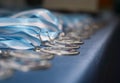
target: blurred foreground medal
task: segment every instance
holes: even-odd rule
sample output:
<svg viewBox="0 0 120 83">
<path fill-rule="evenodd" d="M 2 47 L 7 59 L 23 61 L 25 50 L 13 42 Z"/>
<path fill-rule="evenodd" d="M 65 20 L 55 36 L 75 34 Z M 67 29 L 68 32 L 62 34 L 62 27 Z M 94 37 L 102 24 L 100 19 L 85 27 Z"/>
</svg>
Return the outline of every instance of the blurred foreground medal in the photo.
<svg viewBox="0 0 120 83">
<path fill-rule="evenodd" d="M 9 59 L 5 59 L 0 61 L 0 64 L 5 67 L 16 70 L 19 70 L 25 72 L 32 70 L 41 69 L 49 69 L 47 68 L 51 67 L 51 65 L 49 61 L 45 60 L 35 60 L 23 59 L 15 58 L 11 58 Z"/>
<path fill-rule="evenodd" d="M 0 65 L 0 80 L 6 79 L 11 77 L 13 75 L 14 71 L 12 69 L 8 68 L 5 67 Z"/>
<path fill-rule="evenodd" d="M 40 52 L 39 53 L 32 50 L 0 50 L 0 55 L 3 57 L 14 57 L 19 58 L 23 59 L 21 58 L 26 59 L 32 59 L 45 60 L 53 59 L 54 57 L 54 55 L 48 53 Z"/>
<path fill-rule="evenodd" d="M 32 50 L 12 50 L 8 51 L 10 56 L 16 57 L 19 58 L 28 59 L 32 59 L 45 60 L 53 59 L 54 57 L 54 55 L 42 52 L 36 52 Z"/>
</svg>

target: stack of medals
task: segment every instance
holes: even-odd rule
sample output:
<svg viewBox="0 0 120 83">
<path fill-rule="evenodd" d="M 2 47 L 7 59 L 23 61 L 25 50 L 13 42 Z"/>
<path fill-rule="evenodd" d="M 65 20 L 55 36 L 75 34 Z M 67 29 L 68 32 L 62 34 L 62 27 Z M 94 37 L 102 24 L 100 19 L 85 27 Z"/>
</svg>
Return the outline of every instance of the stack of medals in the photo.
<svg viewBox="0 0 120 83">
<path fill-rule="evenodd" d="M 43 9 L 36 9 L 34 10 L 24 11 L 13 15 L 6 18 L 0 18 L 0 58 L 0 78 L 3 79 L 7 78 L 13 75 L 14 71 L 15 70 L 19 70 L 25 72 L 32 70 L 41 70 L 50 68 L 51 66 L 50 60 L 54 58 L 56 56 L 67 56 L 78 55 L 80 52 L 76 50 L 83 44 L 83 40 L 90 37 L 91 34 L 96 31 L 99 27 L 97 23 L 91 16 L 82 14 L 63 14 L 47 11 L 49 10 Z"/>
</svg>

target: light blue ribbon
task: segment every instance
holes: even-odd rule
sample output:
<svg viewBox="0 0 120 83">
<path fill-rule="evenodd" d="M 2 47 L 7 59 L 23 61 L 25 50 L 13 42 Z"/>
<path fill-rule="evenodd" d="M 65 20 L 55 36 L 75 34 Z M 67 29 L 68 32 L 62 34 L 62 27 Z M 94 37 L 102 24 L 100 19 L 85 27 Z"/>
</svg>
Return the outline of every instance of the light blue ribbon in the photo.
<svg viewBox="0 0 120 83">
<path fill-rule="evenodd" d="M 53 13 L 46 9 L 33 9 L 35 10 L 31 10 L 20 12 L 18 13 L 13 15 L 13 16 L 10 17 L 13 18 L 37 18 L 43 22 L 45 22 L 47 26 L 50 26 L 57 29 L 60 33 L 61 32 L 60 29 L 62 27 L 59 21 L 55 15 Z"/>
<path fill-rule="evenodd" d="M 49 37 L 50 35 L 51 39 L 54 39 L 58 37 L 60 33 L 61 32 L 59 32 L 54 28 L 49 28 L 49 25 L 48 28 L 45 24 L 46 23 L 42 24 L 38 22 L 41 22 L 37 19 L 33 18 L 27 18 L 24 20 L 24 18 L 1 18 L 0 21 L 0 32 L 5 32 L 9 33 L 22 31 L 26 33 L 35 37 L 38 36 L 35 34 L 40 34 L 42 38 L 43 41 L 49 41 L 48 35 L 46 35 L 46 32 L 49 32 Z M 43 28 L 44 25 L 46 26 L 44 27 Z M 22 21 L 23 19 L 24 21 Z M 43 32 L 40 32 L 41 31 Z"/>
<path fill-rule="evenodd" d="M 34 47 L 34 46 L 28 43 L 27 44 L 27 40 L 26 42 L 23 38 L 17 38 L 19 37 L 15 38 L 12 38 L 8 37 L 10 38 L 6 37 L 2 38 L 0 36 L 0 48 L 3 49 L 33 49 Z"/>
<path fill-rule="evenodd" d="M 41 45 L 41 41 L 38 39 L 23 32 L 18 32 L 16 33 L 8 34 L 0 33 L 1 38 L 2 37 L 6 37 L 6 36 L 11 38 L 15 38 L 19 37 L 22 38 L 28 42 L 25 43 L 29 43 L 34 45 L 35 46 L 40 46 Z"/>
<path fill-rule="evenodd" d="M 83 27 L 82 28 L 84 27 L 82 26 L 77 25 L 82 22 L 83 23 L 85 22 L 83 21 L 89 17 L 90 16 L 85 15 L 81 15 L 77 14 L 78 15 L 72 14 L 61 14 L 57 15 L 45 9 L 35 9 L 37 10 L 32 10 L 20 12 L 11 16 L 8 18 L 0 18 L 0 33 L 1 45 L 5 44 L 6 45 L 11 48 L 18 48 L 13 46 L 12 47 L 13 42 L 15 42 L 19 41 L 18 43 L 26 46 L 26 45 L 31 48 L 33 48 L 35 46 L 39 46 L 41 45 L 41 41 L 46 41 L 50 41 L 49 36 L 52 39 L 54 39 L 58 37 L 61 32 L 63 32 L 63 29 L 67 27 L 69 30 L 69 27 L 77 29 L 75 27 L 79 28 Z M 41 40 L 40 41 L 39 35 L 41 38 Z M 86 21 L 85 23 L 87 24 Z M 9 45 L 10 43 L 11 45 Z"/>
</svg>

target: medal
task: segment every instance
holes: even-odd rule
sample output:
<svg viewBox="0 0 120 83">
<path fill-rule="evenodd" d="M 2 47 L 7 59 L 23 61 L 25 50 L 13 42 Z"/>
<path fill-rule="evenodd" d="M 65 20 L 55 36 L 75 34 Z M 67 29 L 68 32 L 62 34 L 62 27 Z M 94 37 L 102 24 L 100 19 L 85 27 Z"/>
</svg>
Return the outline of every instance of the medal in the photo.
<svg viewBox="0 0 120 83">
<path fill-rule="evenodd" d="M 49 60 L 54 58 L 54 55 L 46 53 L 40 52 L 39 53 L 31 50 L 1 50 L 1 55 L 3 56 L 10 57 L 10 56 L 23 59 L 30 59 L 33 60 L 31 59 L 42 60 Z"/>
<path fill-rule="evenodd" d="M 25 59 L 15 58 L 11 58 L 9 59 L 5 59 L 0 61 L 0 64 L 5 67 L 16 70 L 19 70 L 25 72 L 32 70 L 41 69 L 48 69 L 51 65 L 49 61 L 45 60 L 33 60 Z"/>
<path fill-rule="evenodd" d="M 73 40 L 66 40 L 68 39 L 64 40 L 60 39 L 56 39 L 55 42 L 63 44 L 80 44 L 84 42 Z"/>
<path fill-rule="evenodd" d="M 9 78 L 13 75 L 14 71 L 12 69 L 4 67 L 5 66 L 0 65 L 0 80 L 3 80 Z"/>
<path fill-rule="evenodd" d="M 70 34 L 68 37 L 68 33 L 66 36 L 63 36 L 59 38 L 59 40 L 70 41 L 68 40 L 72 41 L 76 41 L 80 43 L 72 43 L 75 44 L 81 44 L 79 45 L 83 44 L 83 42 L 80 37 L 79 38 L 76 34 L 75 38 L 72 34 L 72 37 Z"/>
<path fill-rule="evenodd" d="M 40 51 L 46 52 L 51 54 L 62 55 L 75 55 L 79 54 L 79 52 L 73 49 L 60 48 L 55 47 L 57 48 L 53 47 L 55 48 L 51 47 L 44 47 L 46 48 L 41 48 Z"/>
<path fill-rule="evenodd" d="M 48 37 L 50 41 L 45 41 L 47 42 L 43 41 L 42 44 L 43 45 L 47 46 L 52 47 L 65 48 L 79 48 L 81 46 L 77 45 L 70 44 L 72 45 L 70 45 L 57 43 L 53 41 L 57 39 L 52 40 L 48 32 L 46 32 L 48 35 Z M 40 41 L 42 41 L 42 39 L 39 33 L 38 37 L 39 36 Z"/>
<path fill-rule="evenodd" d="M 57 43 L 45 42 L 44 45 L 51 47 L 66 48 L 69 49 L 76 49 L 80 48 L 80 46 L 75 44 L 67 44 Z"/>
</svg>

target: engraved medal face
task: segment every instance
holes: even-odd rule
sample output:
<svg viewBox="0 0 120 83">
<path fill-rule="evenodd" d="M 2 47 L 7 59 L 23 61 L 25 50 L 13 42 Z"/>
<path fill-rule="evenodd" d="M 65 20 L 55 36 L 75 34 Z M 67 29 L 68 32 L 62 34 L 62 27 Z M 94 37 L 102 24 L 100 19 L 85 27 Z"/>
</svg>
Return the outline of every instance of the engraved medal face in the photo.
<svg viewBox="0 0 120 83">
<path fill-rule="evenodd" d="M 75 55 L 80 53 L 74 49 L 69 49 L 63 48 L 59 48 L 55 47 L 57 48 L 53 47 L 44 47 L 46 48 L 41 48 L 41 51 L 46 52 L 51 54 L 62 55 Z"/>
</svg>

